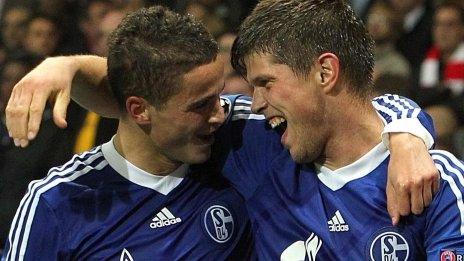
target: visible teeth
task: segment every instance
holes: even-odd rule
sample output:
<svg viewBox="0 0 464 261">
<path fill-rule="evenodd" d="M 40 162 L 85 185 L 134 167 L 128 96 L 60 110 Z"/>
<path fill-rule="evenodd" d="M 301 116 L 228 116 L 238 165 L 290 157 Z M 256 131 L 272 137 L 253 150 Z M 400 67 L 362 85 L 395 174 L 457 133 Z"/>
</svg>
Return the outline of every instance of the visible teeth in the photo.
<svg viewBox="0 0 464 261">
<path fill-rule="evenodd" d="M 273 129 L 280 125 L 282 123 L 286 121 L 283 117 L 273 117 L 273 118 L 269 120 L 269 123 Z"/>
</svg>

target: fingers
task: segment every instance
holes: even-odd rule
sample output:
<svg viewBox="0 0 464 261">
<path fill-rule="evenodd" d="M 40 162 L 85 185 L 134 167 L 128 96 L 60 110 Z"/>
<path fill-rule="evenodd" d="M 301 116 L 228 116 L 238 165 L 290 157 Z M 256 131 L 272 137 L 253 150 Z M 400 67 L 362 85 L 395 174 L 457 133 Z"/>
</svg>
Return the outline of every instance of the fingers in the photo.
<svg viewBox="0 0 464 261">
<path fill-rule="evenodd" d="M 423 194 L 424 183 L 421 181 L 416 181 L 412 183 L 411 190 L 411 209 L 412 213 L 418 215 L 422 213 L 424 209 L 424 205 Z"/>
<path fill-rule="evenodd" d="M 27 136 L 28 140 L 32 140 L 36 137 L 38 130 L 39 132 L 40 125 L 45 107 L 47 100 L 48 93 L 34 93 L 29 109 L 29 113 L 28 130 Z"/>
<path fill-rule="evenodd" d="M 53 118 L 56 125 L 61 128 L 66 128 L 67 126 L 66 118 L 67 108 L 70 102 L 70 94 L 65 92 L 61 92 L 57 95 L 53 111 Z"/>
<path fill-rule="evenodd" d="M 31 101 L 32 97 L 32 93 L 25 91 L 21 87 L 15 86 L 13 90 L 9 101 L 5 111 L 7 129 L 11 137 L 14 138 L 15 145 L 17 146 L 21 145 L 23 147 L 27 146 L 28 142 L 27 136 L 29 113 L 29 108 Z"/>
<path fill-rule="evenodd" d="M 400 217 L 400 215 L 398 209 L 398 204 L 396 196 L 396 193 L 393 187 L 390 182 L 387 182 L 386 194 L 387 196 L 387 209 L 390 216 L 392 220 L 392 223 L 394 226 L 398 224 Z"/>
<path fill-rule="evenodd" d="M 401 144 L 397 138 L 395 153 L 391 152 L 391 159 L 389 165 L 389 179 L 396 193 L 398 211 L 402 217 L 412 213 L 418 215 L 422 213 L 426 207 L 428 207 L 433 199 L 433 195 L 438 192 L 439 186 L 439 178 L 438 171 L 428 151 L 423 145 L 422 141 L 418 138 L 414 138 L 409 142 L 404 140 Z M 405 144 L 409 144 L 409 146 L 400 146 Z"/>
<path fill-rule="evenodd" d="M 424 185 L 422 189 L 422 194 L 424 207 L 428 207 L 433 198 L 433 180 L 429 180 L 431 179 L 424 181 Z"/>
<path fill-rule="evenodd" d="M 402 183 L 397 185 L 396 195 L 398 203 L 398 210 L 401 216 L 405 216 L 410 214 L 411 203 L 410 192 L 410 184 L 408 183 Z"/>
<path fill-rule="evenodd" d="M 393 225 L 397 225 L 401 216 L 406 216 L 412 213 L 419 216 L 427 206 L 428 207 L 433 199 L 433 195 L 435 194 L 434 190 L 439 188 L 439 180 L 436 175 L 430 175 L 429 178 L 417 180 L 408 180 L 399 182 L 395 185 L 388 181 L 386 190 L 387 194 L 387 206 L 388 212 L 392 220 Z"/>
</svg>

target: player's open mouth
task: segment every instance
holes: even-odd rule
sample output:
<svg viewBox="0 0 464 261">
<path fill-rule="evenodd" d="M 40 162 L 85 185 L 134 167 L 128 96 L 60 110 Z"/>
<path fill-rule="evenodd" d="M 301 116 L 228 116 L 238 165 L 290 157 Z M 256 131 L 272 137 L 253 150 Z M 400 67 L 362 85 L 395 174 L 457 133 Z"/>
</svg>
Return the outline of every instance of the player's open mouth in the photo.
<svg viewBox="0 0 464 261">
<path fill-rule="evenodd" d="M 269 121 L 269 123 L 272 128 L 272 129 L 276 130 L 280 133 L 283 134 L 285 131 L 287 127 L 287 122 L 285 118 L 278 116 L 274 117 L 272 117 Z"/>
</svg>

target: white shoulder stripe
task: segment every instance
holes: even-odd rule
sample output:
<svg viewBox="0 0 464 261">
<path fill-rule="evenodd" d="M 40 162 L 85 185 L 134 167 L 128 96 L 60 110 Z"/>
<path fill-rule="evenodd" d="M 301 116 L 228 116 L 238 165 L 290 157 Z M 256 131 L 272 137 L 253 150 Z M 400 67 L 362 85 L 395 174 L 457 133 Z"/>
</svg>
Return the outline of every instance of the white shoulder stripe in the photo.
<svg viewBox="0 0 464 261">
<path fill-rule="evenodd" d="M 395 95 L 391 95 L 394 99 L 396 101 L 401 101 L 405 104 L 403 105 L 405 106 L 401 105 L 402 106 L 406 109 L 414 109 L 414 107 L 410 104 L 408 100 L 404 99 L 402 99 L 399 95 L 393 94 Z"/>
<path fill-rule="evenodd" d="M 397 119 L 400 118 L 404 118 L 406 117 L 405 113 L 405 109 L 404 106 L 395 100 L 391 100 L 386 97 L 383 97 L 383 101 L 387 104 L 391 105 L 396 108 L 396 109 L 400 111 L 401 114 L 399 115 L 395 112 L 392 110 L 395 114 Z"/>
<path fill-rule="evenodd" d="M 251 112 L 251 107 L 249 106 L 244 106 L 236 105 L 233 107 L 234 111 L 243 111 L 243 110 Z"/>
<path fill-rule="evenodd" d="M 80 154 L 75 154 L 71 159 L 61 166 L 59 166 L 51 168 L 47 174 L 48 175 L 56 171 L 62 171 L 67 168 L 71 165 L 77 160 L 81 160 L 88 156 L 88 155 L 98 153 L 98 152 L 101 148 L 102 147 L 98 146 L 92 149 L 93 150 L 86 151 Z M 37 182 L 39 181 L 41 180 L 37 180 Z"/>
<path fill-rule="evenodd" d="M 375 102 L 373 103 L 372 103 L 374 107 L 377 111 L 377 112 L 380 116 L 381 119 L 384 123 L 385 125 L 388 124 L 387 120 L 381 115 L 378 113 L 381 112 L 382 112 L 386 114 L 392 118 L 390 119 L 394 119 L 396 118 L 396 114 L 392 112 L 393 111 L 387 109 L 386 107 L 382 106 L 376 102 Z"/>
<path fill-rule="evenodd" d="M 240 99 L 240 98 L 236 100 L 236 103 L 243 103 L 251 105 L 252 103 L 252 101 L 244 99 Z"/>
<path fill-rule="evenodd" d="M 450 171 L 456 175 L 463 189 L 464 187 L 464 164 L 452 154 L 446 151 L 440 150 L 431 150 L 432 158 L 438 160 L 444 164 L 445 164 L 446 168 L 446 170 Z M 456 166 L 456 167 L 451 166 L 451 163 Z"/>
<path fill-rule="evenodd" d="M 34 218 L 36 208 L 41 194 L 61 183 L 65 182 L 69 182 L 87 173 L 93 169 L 102 169 L 108 164 L 106 160 L 102 160 L 97 166 L 93 167 L 88 165 L 95 161 L 104 157 L 99 146 L 92 151 L 76 156 L 60 168 L 52 168 L 49 172 L 46 178 L 32 182 L 29 185 L 28 191 L 21 201 L 13 220 L 8 239 L 9 240 L 10 248 L 6 256 L 6 260 L 23 260 L 27 246 L 31 225 Z M 21 241 L 19 243 L 21 232 L 24 227 L 24 233 Z M 82 165 L 86 165 L 83 169 L 76 171 L 77 168 Z M 95 153 L 83 161 L 83 158 L 92 153 Z M 27 217 L 25 216 L 29 209 L 29 213 Z M 19 250 L 19 255 L 17 258 L 18 248 Z M 15 228 L 15 234 L 12 233 Z"/>
<path fill-rule="evenodd" d="M 236 114 L 232 116 L 232 121 L 243 119 L 248 119 L 259 120 L 263 120 L 266 118 L 262 115 L 252 114 Z"/>
<path fill-rule="evenodd" d="M 410 118 L 416 118 L 420 112 L 420 108 L 414 106 L 405 98 L 401 97 L 397 95 L 386 94 L 381 96 L 374 98 L 373 103 L 374 107 L 378 110 L 388 114 L 393 119 L 408 118 L 408 113 L 411 112 Z M 400 115 L 391 108 L 386 105 L 390 105 L 400 112 Z"/>
<path fill-rule="evenodd" d="M 404 108 L 408 110 L 413 110 L 413 111 L 411 115 L 412 118 L 417 118 L 418 114 L 420 113 L 420 109 L 411 105 L 411 104 L 407 99 L 403 98 L 398 95 L 393 95 L 394 99 L 398 101 L 402 101 L 404 104 Z"/>
<path fill-rule="evenodd" d="M 458 160 L 451 154 L 447 152 L 443 151 L 437 151 L 436 150 L 434 154 L 432 150 L 432 158 L 437 161 L 435 164 L 441 174 L 441 178 L 448 182 L 452 191 L 456 198 L 456 202 L 460 215 L 461 224 L 460 227 L 460 234 L 464 236 L 464 204 L 461 190 L 464 186 L 464 179 L 463 174 L 462 163 Z M 455 179 L 450 173 L 454 174 L 458 178 L 458 183 Z M 454 164 L 458 166 L 458 168 L 451 166 L 450 161 Z M 439 154 L 443 154 L 448 157 L 448 159 L 441 155 Z"/>
</svg>

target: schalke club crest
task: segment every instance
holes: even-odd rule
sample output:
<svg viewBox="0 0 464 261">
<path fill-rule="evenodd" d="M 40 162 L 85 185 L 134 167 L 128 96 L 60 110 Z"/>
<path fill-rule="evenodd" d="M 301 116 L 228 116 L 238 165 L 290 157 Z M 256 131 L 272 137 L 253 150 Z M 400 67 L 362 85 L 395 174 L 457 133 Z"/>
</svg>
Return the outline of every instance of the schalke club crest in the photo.
<svg viewBox="0 0 464 261">
<path fill-rule="evenodd" d="M 394 229 L 389 229 L 387 228 L 377 232 L 373 236 L 369 242 L 368 247 L 368 253 L 371 261 L 388 261 L 392 260 L 402 261 L 406 261 L 411 254 L 410 245 L 406 237 Z"/>
<path fill-rule="evenodd" d="M 231 213 L 228 209 L 223 206 L 219 205 L 213 205 L 206 210 L 204 217 L 204 224 L 206 231 L 213 240 L 219 243 L 224 243 L 228 241 L 232 237 L 234 230 L 234 222 L 233 217 Z"/>
</svg>

